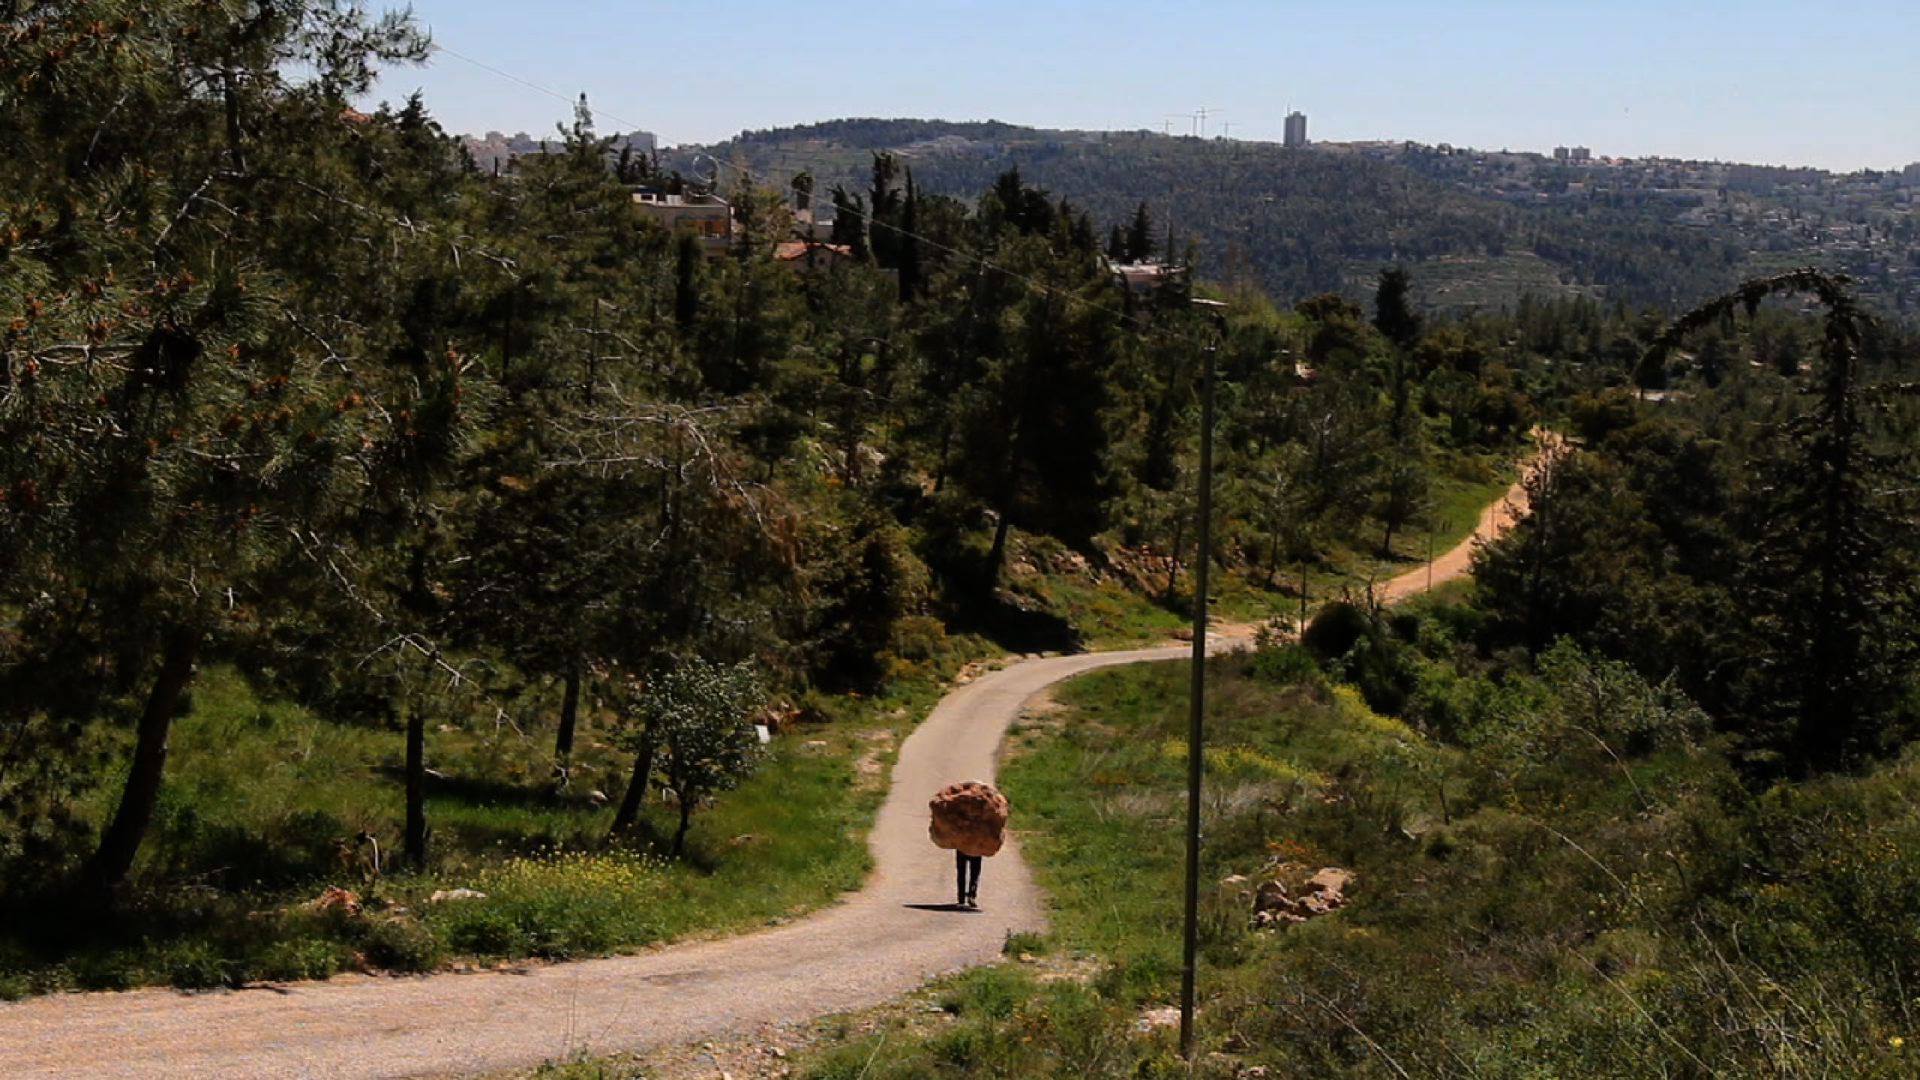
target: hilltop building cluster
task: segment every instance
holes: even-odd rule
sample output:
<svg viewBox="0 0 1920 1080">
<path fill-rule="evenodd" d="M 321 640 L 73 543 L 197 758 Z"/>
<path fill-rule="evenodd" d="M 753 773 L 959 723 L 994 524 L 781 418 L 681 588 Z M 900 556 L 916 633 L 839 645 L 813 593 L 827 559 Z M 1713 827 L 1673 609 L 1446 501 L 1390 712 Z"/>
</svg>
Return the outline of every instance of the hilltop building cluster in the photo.
<svg viewBox="0 0 1920 1080">
<path fill-rule="evenodd" d="M 1796 259 L 1844 269 L 1869 297 L 1894 298 L 1920 290 L 1920 161 L 1899 170 L 1835 173 L 1824 170 L 1670 158 L 1598 155 L 1585 146 L 1557 147 L 1549 154 L 1507 150 L 1494 151 L 1402 141 L 1315 143 L 1318 152 L 1356 154 L 1396 164 L 1472 194 L 1518 205 L 1643 209 L 1675 227 L 1728 232 L 1754 258 L 1792 250 Z"/>
<path fill-rule="evenodd" d="M 489 131 L 483 136 L 467 136 L 462 140 L 467 153 L 483 172 L 505 171 L 516 157 L 553 152 L 561 147 L 557 139 L 535 138 L 524 132 L 508 135 L 498 131 Z M 635 154 L 653 154 L 657 148 L 657 137 L 651 132 L 637 130 L 614 137 L 612 148 L 615 153 L 627 150 Z"/>
<path fill-rule="evenodd" d="M 672 191 L 645 185 L 632 188 L 633 203 L 643 216 L 666 229 L 694 237 L 702 254 L 711 259 L 726 255 L 742 229 L 731 204 L 719 195 L 686 190 Z M 817 216 L 810 199 L 796 192 L 791 209 L 791 238 L 775 244 L 774 256 L 777 263 L 810 272 L 851 262 L 855 256 L 848 245 L 831 243 L 833 218 Z"/>
</svg>

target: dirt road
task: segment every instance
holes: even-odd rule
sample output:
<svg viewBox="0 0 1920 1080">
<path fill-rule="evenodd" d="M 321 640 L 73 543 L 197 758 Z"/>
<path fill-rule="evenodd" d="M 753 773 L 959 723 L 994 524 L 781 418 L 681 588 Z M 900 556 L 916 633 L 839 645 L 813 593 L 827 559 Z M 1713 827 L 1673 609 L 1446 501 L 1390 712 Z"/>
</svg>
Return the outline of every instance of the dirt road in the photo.
<svg viewBox="0 0 1920 1080">
<path fill-rule="evenodd" d="M 872 1005 L 911 990 L 931 977 L 996 958 L 1008 931 L 1039 929 L 1044 921 L 1041 898 L 1014 843 L 985 865 L 979 914 L 940 909 L 952 896 L 952 860 L 927 842 L 926 799 L 954 779 L 991 778 L 1002 737 L 1026 700 L 1053 683 L 1100 667 L 1186 656 L 1189 645 L 1025 660 L 951 691 L 902 745 L 888 795 L 869 838 L 876 869 L 864 888 L 817 915 L 775 930 L 637 955 L 496 972 L 392 978 L 358 976 L 280 987 L 188 995 L 163 989 L 53 996 L 0 1005 L 0 1077 L 338 1077 L 451 1076 L 506 1069 L 586 1053 L 601 1054 L 685 1042 Z M 1395 601 L 1425 590 L 1429 575 L 1423 565 L 1385 584 L 1381 596 Z M 1435 561 L 1435 585 L 1468 572 L 1471 539 Z M 1500 504 L 1483 515 L 1477 537 L 1493 535 L 1512 521 L 1513 507 Z"/>
</svg>

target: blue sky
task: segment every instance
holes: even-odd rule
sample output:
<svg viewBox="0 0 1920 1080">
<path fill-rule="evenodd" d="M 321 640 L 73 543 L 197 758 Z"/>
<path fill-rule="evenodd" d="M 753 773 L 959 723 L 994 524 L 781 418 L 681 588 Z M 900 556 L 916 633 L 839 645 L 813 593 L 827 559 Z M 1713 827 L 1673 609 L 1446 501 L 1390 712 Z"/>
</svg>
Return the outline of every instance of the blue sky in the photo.
<svg viewBox="0 0 1920 1080">
<path fill-rule="evenodd" d="M 1454 0 L 1296 3 L 1021 0 L 919 0 L 821 5 L 731 0 L 615 4 L 568 0 L 416 0 L 414 11 L 446 49 L 568 96 L 585 90 L 609 129 L 638 125 L 671 143 L 715 140 L 736 132 L 846 116 L 901 116 L 1002 120 L 1041 126 L 1122 129 L 1192 128 L 1184 114 L 1209 106 L 1208 133 L 1276 140 L 1289 106 L 1308 113 L 1312 137 L 1328 139 L 1392 138 L 1522 150 L 1583 143 L 1599 154 L 1657 154 L 1837 168 L 1896 167 L 1920 159 L 1920 0 L 1690 2 L 1686 0 Z M 380 91 L 395 99 L 419 87 L 449 130 L 546 132 L 568 112 L 564 103 L 442 52 L 428 68 L 392 71 Z"/>
</svg>

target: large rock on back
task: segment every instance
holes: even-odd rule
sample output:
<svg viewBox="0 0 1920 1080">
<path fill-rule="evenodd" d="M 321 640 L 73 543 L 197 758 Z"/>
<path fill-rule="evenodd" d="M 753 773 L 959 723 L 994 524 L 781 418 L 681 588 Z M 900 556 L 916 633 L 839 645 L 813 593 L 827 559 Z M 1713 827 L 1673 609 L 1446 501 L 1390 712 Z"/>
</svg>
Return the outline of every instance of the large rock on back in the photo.
<svg viewBox="0 0 1920 1080">
<path fill-rule="evenodd" d="M 930 837 L 936 846 L 974 856 L 992 856 L 1002 848 L 1009 811 L 1008 801 L 992 785 L 975 781 L 966 781 L 944 787 L 930 802 Z"/>
</svg>

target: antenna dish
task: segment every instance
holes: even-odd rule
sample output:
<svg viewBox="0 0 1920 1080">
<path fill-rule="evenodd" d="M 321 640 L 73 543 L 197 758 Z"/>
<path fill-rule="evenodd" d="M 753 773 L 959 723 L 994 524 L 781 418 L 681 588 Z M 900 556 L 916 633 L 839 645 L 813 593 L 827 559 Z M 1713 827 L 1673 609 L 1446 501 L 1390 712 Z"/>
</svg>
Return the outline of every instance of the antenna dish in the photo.
<svg viewBox="0 0 1920 1080">
<path fill-rule="evenodd" d="M 711 194 L 718 189 L 718 180 L 722 164 L 710 154 L 702 153 L 695 156 L 690 164 L 691 176 L 689 180 L 690 185 L 700 189 L 699 194 Z"/>
</svg>

